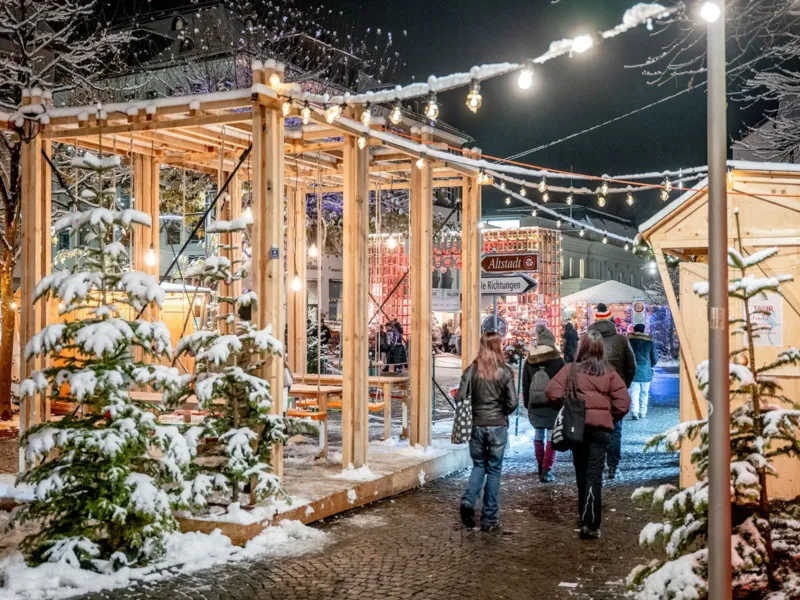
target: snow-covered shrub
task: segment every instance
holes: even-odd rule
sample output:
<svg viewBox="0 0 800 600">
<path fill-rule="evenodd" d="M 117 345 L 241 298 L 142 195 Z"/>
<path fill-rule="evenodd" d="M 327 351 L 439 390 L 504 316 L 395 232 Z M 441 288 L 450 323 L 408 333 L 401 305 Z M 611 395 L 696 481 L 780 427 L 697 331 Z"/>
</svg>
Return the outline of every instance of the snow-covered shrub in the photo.
<svg viewBox="0 0 800 600">
<path fill-rule="evenodd" d="M 32 397 L 40 393 L 63 399 L 63 392 L 79 406 L 74 413 L 62 419 L 30 427 L 19 443 L 31 468 L 20 478 L 35 489 L 35 499 L 20 510 L 15 522 L 41 520 L 42 528 L 25 539 L 22 546 L 29 563 L 58 562 L 99 570 L 149 562 L 163 553 L 164 537 L 178 526 L 172 515 L 183 470 L 190 460 L 189 448 L 177 429 L 158 424 L 151 409 L 129 398 L 129 390 L 145 384 L 168 395 L 178 392 L 185 383 L 176 369 L 157 364 L 159 357 L 172 358 L 169 332 L 163 322 L 150 322 L 137 317 L 144 307 L 164 302 L 164 294 L 155 277 L 129 269 L 127 252 L 117 237 L 134 224 L 151 226 L 150 217 L 135 210 L 116 210 L 116 190 L 104 184 L 104 174 L 120 163 L 118 157 L 105 158 L 89 155 L 73 158 L 73 166 L 91 173 L 99 208 L 65 215 L 54 224 L 55 232 L 89 230 L 88 241 L 79 261 L 68 271 L 57 271 L 43 278 L 36 286 L 34 302 L 60 301 L 61 322 L 49 325 L 32 337 L 25 350 L 26 359 L 39 356 L 47 357 L 49 367 L 34 372 L 21 385 L 21 395 Z M 134 356 L 150 357 L 152 365 L 134 360 Z"/>
<path fill-rule="evenodd" d="M 797 575 L 797 557 L 800 552 L 800 523 L 794 515 L 800 511 L 800 505 L 771 503 L 767 494 L 768 476 L 775 476 L 773 458 L 783 455 L 800 458 L 800 413 L 795 402 L 783 395 L 780 385 L 767 373 L 776 368 L 800 363 L 800 351 L 790 347 L 767 364 L 755 365 L 754 341 L 769 333 L 769 312 L 753 304 L 755 300 L 767 293 L 781 294 L 780 283 L 791 280 L 790 276 L 760 277 L 754 275 L 759 265 L 779 252 L 773 248 L 747 255 L 739 248 L 729 250 L 729 265 L 738 275 L 729 284 L 729 295 L 742 303 L 742 317 L 729 320 L 734 341 L 729 370 L 732 406 L 730 421 L 731 450 L 732 530 L 731 541 L 734 597 L 778 600 L 800 597 L 800 579 Z M 698 442 L 690 457 L 696 471 L 697 483 L 684 489 L 667 484 L 656 488 L 641 488 L 634 493 L 633 500 L 649 504 L 663 515 L 663 521 L 646 525 L 640 535 L 640 545 L 664 550 L 665 558 L 636 567 L 627 578 L 637 600 L 700 600 L 708 597 L 707 523 L 709 506 L 708 472 L 709 458 L 709 428 L 707 419 L 682 423 L 650 440 L 647 448 L 663 445 L 669 450 L 676 450 L 685 442 Z M 708 364 L 706 360 L 697 367 L 698 385 L 705 394 L 708 387 Z M 694 292 L 704 297 L 708 292 L 708 283 L 695 284 Z"/>
</svg>

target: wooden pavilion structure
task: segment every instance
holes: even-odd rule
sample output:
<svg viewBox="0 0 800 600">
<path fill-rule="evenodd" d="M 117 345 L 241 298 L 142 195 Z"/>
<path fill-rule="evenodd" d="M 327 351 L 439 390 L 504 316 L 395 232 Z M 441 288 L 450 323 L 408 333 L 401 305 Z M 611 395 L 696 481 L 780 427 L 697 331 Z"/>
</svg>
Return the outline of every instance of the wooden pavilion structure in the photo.
<svg viewBox="0 0 800 600">
<path fill-rule="evenodd" d="M 764 364 L 789 347 L 800 347 L 800 278 L 796 275 L 800 260 L 800 165 L 743 162 L 731 161 L 728 183 L 728 245 L 737 242 L 737 215 L 741 230 L 741 244 L 746 255 L 771 247 L 777 247 L 780 253 L 759 267 L 764 278 L 789 273 L 795 279 L 780 286 L 784 296 L 772 298 L 775 321 L 772 330 L 781 334 L 757 341 L 756 364 Z M 708 405 L 697 385 L 695 373 L 697 365 L 708 357 L 708 320 L 706 299 L 693 294 L 693 284 L 708 280 L 708 182 L 704 179 L 639 227 L 643 236 L 653 249 L 680 341 L 680 421 L 704 419 L 708 416 Z M 770 481 L 770 495 L 790 499 L 800 494 L 800 475 L 793 460 L 779 457 L 775 462 L 779 477 Z M 800 368 L 784 367 L 773 373 L 789 398 L 800 399 Z M 694 467 L 691 463 L 691 448 L 684 446 L 681 450 L 681 486 L 694 483 Z M 675 295 L 665 259 L 667 254 L 680 258 L 680 298 Z M 742 304 L 734 299 L 730 306 L 730 317 L 742 316 Z"/>
<path fill-rule="evenodd" d="M 439 131 L 429 127 L 411 129 L 414 142 L 392 132 L 382 119 L 373 119 L 367 138 L 359 118 L 363 107 L 346 107 L 343 115 L 329 124 L 323 107 L 312 106 L 310 122 L 302 125 L 297 102 L 285 113 L 288 85 L 283 83 L 283 69 L 254 66 L 252 88 L 218 93 L 94 106 L 53 108 L 51 98 L 37 89 L 27 96 L 19 112 L 7 118 L 23 128 L 22 178 L 21 347 L 52 318 L 43 303 L 32 304 L 34 285 L 51 270 L 50 220 L 53 143 L 61 143 L 95 152 L 121 154 L 132 168 L 134 206 L 159 222 L 159 166 L 174 165 L 218 176 L 221 197 L 217 207 L 218 219 L 235 219 L 242 210 L 242 182 L 249 179 L 254 223 L 252 227 L 252 286 L 260 301 L 252 318 L 259 327 L 271 326 L 279 336 L 288 325 L 287 363 L 292 370 L 302 370 L 306 351 L 306 294 L 287 291 L 287 283 L 297 275 L 305 281 L 306 223 L 306 196 L 311 193 L 342 192 L 344 200 L 343 339 L 343 465 L 362 466 L 368 461 L 368 272 L 369 194 L 393 179 L 393 189 L 410 189 L 411 285 L 410 444 L 427 445 L 431 442 L 431 353 L 412 350 L 431 347 L 432 192 L 435 187 L 461 187 L 463 207 L 463 353 L 465 361 L 476 353 L 480 330 L 480 238 L 481 194 L 477 167 L 426 156 L 419 165 L 418 143 L 447 152 Z M 159 276 L 158 267 L 146 264 L 145 254 L 150 247 L 159 255 L 159 232 L 144 228 L 136 234 L 133 268 Z M 24 402 L 20 429 L 50 418 L 49 400 L 43 395 Z M 265 375 L 275 391 L 283 389 L 284 361 L 275 358 L 265 365 Z M 21 377 L 43 366 L 39 358 L 23 363 Z M 238 248 L 221 250 L 232 255 L 241 251 L 241 241 L 233 238 L 221 241 Z M 282 474 L 282 452 L 275 452 L 275 471 Z M 275 394 L 274 411 L 283 412 L 282 394 Z M 466 156 L 477 159 L 477 153 L 466 151 Z"/>
</svg>

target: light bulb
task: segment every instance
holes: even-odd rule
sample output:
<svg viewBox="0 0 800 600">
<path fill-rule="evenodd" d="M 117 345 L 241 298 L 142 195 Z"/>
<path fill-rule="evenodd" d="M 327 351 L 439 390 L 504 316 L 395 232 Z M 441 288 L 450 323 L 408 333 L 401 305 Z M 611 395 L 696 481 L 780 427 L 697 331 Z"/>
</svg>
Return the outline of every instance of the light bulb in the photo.
<svg viewBox="0 0 800 600">
<path fill-rule="evenodd" d="M 288 116 L 291 111 L 291 102 L 292 101 L 288 100 L 282 104 L 282 113 L 284 117 Z"/>
<path fill-rule="evenodd" d="M 601 195 L 598 195 L 597 202 L 599 207 L 604 207 L 606 204 L 606 200 L 605 196 Z"/>
<path fill-rule="evenodd" d="M 594 44 L 593 38 L 589 35 L 580 35 L 572 40 L 572 51 L 579 54 L 588 51 Z"/>
<path fill-rule="evenodd" d="M 275 88 L 279 86 L 281 82 L 281 80 L 280 76 L 276 73 L 272 73 L 269 78 L 269 83 L 271 87 Z"/>
<path fill-rule="evenodd" d="M 341 106 L 337 105 L 332 105 L 326 109 L 325 114 L 326 112 L 326 121 L 330 124 L 334 123 L 338 119 L 341 114 Z"/>
<path fill-rule="evenodd" d="M 149 266 L 153 266 L 156 264 L 157 260 L 153 245 L 151 243 L 150 247 L 145 256 L 144 259 L 145 264 Z"/>
<path fill-rule="evenodd" d="M 547 187 L 546 179 L 544 178 L 543 177 L 538 186 L 539 191 L 542 193 L 546 192 L 548 188 Z"/>
<path fill-rule="evenodd" d="M 317 247 L 315 243 L 312 243 L 308 249 L 307 253 L 309 257 L 314 258 L 318 256 L 319 252 Z"/>
<path fill-rule="evenodd" d="M 715 23 L 720 18 L 722 11 L 720 6 L 715 2 L 708 0 L 703 3 L 700 9 L 700 17 L 708 23 Z"/>
<path fill-rule="evenodd" d="M 562 224 L 562 222 L 559 218 L 556 223 L 557 228 L 561 228 Z"/>
<path fill-rule="evenodd" d="M 479 230 L 480 229 L 483 229 L 485 227 L 485 223 L 484 221 L 480 221 L 478 225 Z"/>
<path fill-rule="evenodd" d="M 532 215 L 533 217 L 537 217 L 538 215 L 538 209 L 533 209 L 532 211 Z"/>
<path fill-rule="evenodd" d="M 476 113 L 482 105 L 482 97 L 480 93 L 480 85 L 478 82 L 474 81 L 470 90 L 467 96 L 466 103 L 467 106 L 471 112 Z"/>
<path fill-rule="evenodd" d="M 14 301 L 12 301 L 10 305 L 10 307 L 12 310 L 16 310 L 17 306 L 16 302 Z"/>
<path fill-rule="evenodd" d="M 402 119 L 402 112 L 400 102 L 397 102 L 390 113 L 389 118 L 392 124 L 397 125 L 401 123 Z"/>
<path fill-rule="evenodd" d="M 425 109 L 425 115 L 429 120 L 434 121 L 438 118 L 439 114 L 439 106 L 436 100 L 436 94 L 431 94 L 431 95 Z"/>
<path fill-rule="evenodd" d="M 368 143 L 368 140 L 366 135 L 359 137 L 357 144 L 358 148 L 362 150 L 366 148 Z"/>
<path fill-rule="evenodd" d="M 367 104 L 364 110 L 361 114 L 360 120 L 365 126 L 369 126 L 371 122 L 372 118 L 372 110 L 369 104 Z"/>
<path fill-rule="evenodd" d="M 609 186 L 608 182 L 604 180 L 602 183 L 601 188 L 601 192 L 603 196 L 607 195 L 609 190 Z"/>
<path fill-rule="evenodd" d="M 242 213 L 242 217 L 247 221 L 252 222 L 253 218 L 253 215 L 252 208 L 249 206 L 244 209 Z"/>
<path fill-rule="evenodd" d="M 625 251 L 627 252 L 629 250 L 629 246 L 628 243 L 625 243 L 624 248 Z"/>
<path fill-rule="evenodd" d="M 608 239 L 606 234 L 604 234 L 602 241 L 603 244 L 607 244 L 608 243 Z"/>
<path fill-rule="evenodd" d="M 632 206 L 634 203 L 634 198 L 631 192 L 628 192 L 626 198 L 626 203 L 630 206 Z"/>
<path fill-rule="evenodd" d="M 60 312 L 63 312 L 65 310 L 66 306 L 64 303 L 65 302 L 59 302 L 58 308 Z"/>
<path fill-rule="evenodd" d="M 421 156 L 416 160 L 415 164 L 418 169 L 423 169 L 425 165 L 425 162 L 422 156 Z"/>
<path fill-rule="evenodd" d="M 672 182 L 667 178 L 664 183 L 664 187 L 665 189 L 668 193 L 672 191 L 673 187 Z"/>
<path fill-rule="evenodd" d="M 543 195 L 542 196 L 542 201 L 546 203 L 549 201 L 550 197 L 549 198 L 549 193 L 545 191 Z"/>
<path fill-rule="evenodd" d="M 297 292 L 301 291 L 302 287 L 302 281 L 299 276 L 300 275 L 295 275 L 292 280 L 291 283 L 291 287 L 292 291 Z"/>
<path fill-rule="evenodd" d="M 533 80 L 533 71 L 528 68 L 524 68 L 520 73 L 518 78 L 517 83 L 520 89 L 527 90 L 532 86 Z"/>
<path fill-rule="evenodd" d="M 505 181 L 501 181 L 500 185 L 500 189 L 504 191 L 506 190 L 506 186 Z"/>
<path fill-rule="evenodd" d="M 511 197 L 509 196 L 508 195 L 505 199 L 505 203 L 507 206 L 511 205 Z"/>
<path fill-rule="evenodd" d="M 568 205 L 572 205 L 573 203 L 573 196 L 571 193 L 567 196 L 566 200 L 566 204 Z"/>
<path fill-rule="evenodd" d="M 520 195 L 524 197 L 527 195 L 527 192 L 525 187 L 522 187 L 520 191 Z"/>
<path fill-rule="evenodd" d="M 311 110 L 307 101 L 301 111 L 301 117 L 303 125 L 309 125 L 311 118 Z"/>
<path fill-rule="evenodd" d="M 398 242 L 397 241 L 393 235 L 391 235 L 387 238 L 386 242 L 386 246 L 389 250 L 393 250 L 394 249 L 398 246 Z"/>
<path fill-rule="evenodd" d="M 660 192 L 660 197 L 662 201 L 667 201 L 669 198 L 669 192 L 665 189 L 662 188 Z"/>
<path fill-rule="evenodd" d="M 582 227 L 579 233 L 580 237 L 584 237 L 585 235 L 585 229 Z"/>
</svg>

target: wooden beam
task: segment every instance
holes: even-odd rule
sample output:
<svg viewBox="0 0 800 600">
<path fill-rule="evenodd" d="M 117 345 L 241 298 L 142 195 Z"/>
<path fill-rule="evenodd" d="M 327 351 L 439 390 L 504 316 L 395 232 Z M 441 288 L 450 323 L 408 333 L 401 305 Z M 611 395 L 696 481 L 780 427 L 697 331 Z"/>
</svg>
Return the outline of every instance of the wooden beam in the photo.
<svg viewBox="0 0 800 600">
<path fill-rule="evenodd" d="M 343 209 L 344 229 L 343 300 L 344 310 L 342 331 L 343 367 L 343 397 L 342 424 L 343 432 L 342 465 L 345 470 L 351 464 L 357 468 L 367 463 L 368 441 L 368 302 L 368 244 L 369 222 L 368 170 L 369 158 L 368 149 L 360 150 L 357 146 L 357 137 L 345 135 L 344 148 L 344 200 Z"/>
<path fill-rule="evenodd" d="M 433 235 L 432 216 L 432 171 L 430 161 L 426 160 L 423 169 L 414 169 L 411 176 L 410 213 L 410 292 L 411 320 L 409 344 L 409 364 L 411 383 L 410 445 L 428 446 L 431 442 L 432 344 L 431 324 L 432 298 L 432 239 Z"/>
<path fill-rule="evenodd" d="M 481 186 L 477 184 L 476 177 L 466 177 L 462 189 L 462 232 L 461 329 L 462 366 L 465 370 L 477 355 L 480 333 L 480 317 L 481 313 L 480 292 L 480 263 L 482 247 L 482 235 L 479 226 L 481 218 Z"/>
<path fill-rule="evenodd" d="M 252 233 L 253 237 L 252 272 L 253 287 L 258 297 L 258 302 L 255 320 L 258 327 L 263 328 L 270 326 L 275 337 L 283 341 L 284 329 L 284 271 L 281 250 L 284 246 L 283 231 L 284 186 L 283 181 L 283 118 L 279 111 L 254 102 L 252 112 L 253 134 L 252 174 L 254 223 Z M 262 370 L 262 376 L 270 382 L 272 396 L 272 414 L 283 415 L 284 357 L 271 356 L 267 358 Z M 274 445 L 272 451 L 272 471 L 280 478 L 283 474 L 283 449 L 281 445 Z"/>
<path fill-rule="evenodd" d="M 237 174 L 232 178 L 224 195 L 225 200 L 218 202 L 216 216 L 218 220 L 230 221 L 240 217 L 242 210 L 242 199 L 240 178 Z M 242 232 L 224 232 L 219 234 L 220 250 L 220 255 L 230 260 L 231 270 L 235 271 L 241 266 L 242 256 Z M 219 292 L 222 297 L 236 298 L 242 294 L 242 280 L 233 280 L 229 282 L 221 281 Z M 235 306 L 227 302 L 219 302 L 219 312 L 221 317 L 227 317 L 235 314 Z M 224 318 L 220 320 L 220 331 L 226 334 L 231 334 L 235 332 L 234 323 Z M 230 171 L 222 169 L 218 171 L 218 186 L 222 186 L 230 175 Z"/>
<path fill-rule="evenodd" d="M 306 253 L 307 216 L 306 211 L 306 189 L 302 187 L 287 187 L 287 281 L 292 282 L 296 276 L 302 284 L 302 288 L 298 291 L 290 289 L 287 293 L 288 364 L 293 373 L 305 374 L 307 365 L 307 298 Z"/>
</svg>

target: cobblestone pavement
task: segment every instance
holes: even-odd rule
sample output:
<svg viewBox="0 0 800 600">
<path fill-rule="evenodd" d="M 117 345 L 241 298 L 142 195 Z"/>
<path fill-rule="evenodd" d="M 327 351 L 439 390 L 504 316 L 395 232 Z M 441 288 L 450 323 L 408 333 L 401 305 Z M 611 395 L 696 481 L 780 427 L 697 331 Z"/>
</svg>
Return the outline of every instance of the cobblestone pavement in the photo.
<svg viewBox="0 0 800 600">
<path fill-rule="evenodd" d="M 622 476 L 605 487 L 603 537 L 597 542 L 580 541 L 576 532 L 576 493 L 569 455 L 559 455 L 555 470 L 557 483 L 539 484 L 534 474 L 529 428 L 523 422 L 518 435 L 513 437 L 506 456 L 501 503 L 502 533 L 486 534 L 461 528 L 456 509 L 468 474 L 466 470 L 445 479 L 426 484 L 423 488 L 358 509 L 315 526 L 329 533 L 331 541 L 320 554 L 280 559 L 265 559 L 237 565 L 221 567 L 164 581 L 85 597 L 81 600 L 131 599 L 256 600 L 377 599 L 415 599 L 606 600 L 623 598 L 624 578 L 633 566 L 653 557 L 638 547 L 638 531 L 653 515 L 629 501 L 631 492 L 638 486 L 677 479 L 677 456 L 660 453 L 641 454 L 643 440 L 677 421 L 677 398 L 672 395 L 674 372 L 661 372 L 656 388 L 664 390 L 645 421 L 625 421 Z"/>
</svg>

